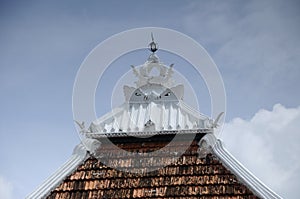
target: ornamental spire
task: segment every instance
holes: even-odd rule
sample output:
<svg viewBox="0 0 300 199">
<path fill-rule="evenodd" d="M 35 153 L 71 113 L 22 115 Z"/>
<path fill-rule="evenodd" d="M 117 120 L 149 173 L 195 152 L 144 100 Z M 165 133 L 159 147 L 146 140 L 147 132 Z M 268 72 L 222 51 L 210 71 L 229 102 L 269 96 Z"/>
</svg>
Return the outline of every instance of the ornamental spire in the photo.
<svg viewBox="0 0 300 199">
<path fill-rule="evenodd" d="M 151 37 L 152 41 L 149 45 L 149 50 L 154 54 L 158 49 L 158 44 L 154 42 L 154 37 L 152 31 L 151 33 Z"/>
<path fill-rule="evenodd" d="M 158 49 L 158 44 L 154 41 L 154 37 L 152 32 L 151 31 L 151 36 L 152 42 L 148 45 L 149 49 L 152 53 L 152 55 L 151 53 L 147 61 L 150 63 L 158 63 L 160 62 L 158 57 L 155 53 Z"/>
</svg>

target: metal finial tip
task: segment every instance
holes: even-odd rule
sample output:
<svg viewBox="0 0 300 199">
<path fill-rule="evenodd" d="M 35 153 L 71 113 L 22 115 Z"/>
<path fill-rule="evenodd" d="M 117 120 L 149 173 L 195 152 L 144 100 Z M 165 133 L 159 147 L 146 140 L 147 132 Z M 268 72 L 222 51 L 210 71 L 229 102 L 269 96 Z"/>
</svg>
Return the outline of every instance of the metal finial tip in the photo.
<svg viewBox="0 0 300 199">
<path fill-rule="evenodd" d="M 157 51 L 158 50 L 158 46 L 157 43 L 154 42 L 154 37 L 152 31 L 151 33 L 151 37 L 152 41 L 149 45 L 149 50 L 153 53 Z"/>
<path fill-rule="evenodd" d="M 154 37 L 152 31 L 151 34 L 152 42 L 154 42 Z"/>
</svg>

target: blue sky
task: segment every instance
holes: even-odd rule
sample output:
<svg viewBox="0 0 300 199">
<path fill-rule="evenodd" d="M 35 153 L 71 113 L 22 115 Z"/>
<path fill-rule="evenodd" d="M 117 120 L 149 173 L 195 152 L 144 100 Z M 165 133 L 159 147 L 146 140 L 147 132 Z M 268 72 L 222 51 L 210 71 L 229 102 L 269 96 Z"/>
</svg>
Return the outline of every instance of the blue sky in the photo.
<svg viewBox="0 0 300 199">
<path fill-rule="evenodd" d="M 184 33 L 199 42 L 209 53 L 217 65 L 223 78 L 227 95 L 227 125 L 222 136 L 230 151 L 254 173 L 281 195 L 290 198 L 296 198 L 300 193 L 294 186 L 299 185 L 300 173 L 300 160 L 294 155 L 300 152 L 299 144 L 300 114 L 300 94 L 299 90 L 300 80 L 300 39 L 300 16 L 299 12 L 300 4 L 296 1 L 275 0 L 275 1 L 128 1 L 84 1 L 0 1 L 0 88 L 1 96 L 0 111 L 0 188 L 0 197 L 5 198 L 23 198 L 61 165 L 70 155 L 75 145 L 80 142 L 72 119 L 72 90 L 77 71 L 84 59 L 94 47 L 109 36 L 128 29 L 149 26 L 170 28 Z M 252 145 L 247 144 L 246 139 L 254 140 Z M 271 180 L 274 176 L 278 177 L 278 182 Z M 258 153 L 262 156 L 253 161 Z M 291 167 L 284 162 L 289 162 L 295 166 Z M 192 72 L 190 78 L 194 78 Z"/>
</svg>

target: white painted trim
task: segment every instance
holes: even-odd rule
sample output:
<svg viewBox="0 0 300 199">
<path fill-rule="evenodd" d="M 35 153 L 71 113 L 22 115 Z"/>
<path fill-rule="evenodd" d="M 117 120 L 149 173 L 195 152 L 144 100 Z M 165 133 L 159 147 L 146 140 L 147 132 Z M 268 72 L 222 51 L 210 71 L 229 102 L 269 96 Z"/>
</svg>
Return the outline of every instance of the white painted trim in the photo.
<svg viewBox="0 0 300 199">
<path fill-rule="evenodd" d="M 86 149 L 83 144 L 78 144 L 75 148 L 72 155 L 67 162 L 66 162 L 54 173 L 47 179 L 38 187 L 37 186 L 36 190 L 26 197 L 26 199 L 38 199 L 36 198 L 42 199 L 47 197 L 51 192 L 53 190 L 69 175 L 76 170 L 79 165 L 86 160 L 89 156 Z"/>
<path fill-rule="evenodd" d="M 263 183 L 256 177 L 238 161 L 224 148 L 222 141 L 216 138 L 215 135 L 211 134 L 207 134 L 200 140 L 200 144 L 203 140 L 205 141 L 211 146 L 214 153 L 221 161 L 227 169 L 228 169 L 240 180 L 252 191 L 258 196 L 262 198 L 269 199 L 280 199 L 282 198 L 278 195 Z"/>
<path fill-rule="evenodd" d="M 87 139 L 95 139 L 105 137 L 125 137 L 132 136 L 136 137 L 151 136 L 158 135 L 177 134 L 181 134 L 200 133 L 211 134 L 213 133 L 213 129 L 205 128 L 201 129 L 197 129 L 183 130 L 170 130 L 158 131 L 154 131 L 144 132 L 146 131 L 138 132 L 127 132 L 109 133 L 90 133 L 86 134 Z"/>
</svg>

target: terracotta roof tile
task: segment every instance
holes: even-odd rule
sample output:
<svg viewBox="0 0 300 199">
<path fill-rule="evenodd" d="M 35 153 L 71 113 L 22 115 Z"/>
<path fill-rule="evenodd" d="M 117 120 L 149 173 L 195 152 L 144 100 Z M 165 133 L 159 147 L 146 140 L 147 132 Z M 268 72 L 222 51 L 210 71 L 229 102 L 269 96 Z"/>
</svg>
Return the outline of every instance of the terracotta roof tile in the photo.
<svg viewBox="0 0 300 199">
<path fill-rule="evenodd" d="M 84 198 L 174 198 L 219 198 L 230 198 L 234 199 L 243 198 L 247 198 L 251 199 L 258 198 L 229 171 L 212 153 L 203 158 L 198 157 L 198 147 L 196 140 L 184 154 L 174 163 L 162 168 L 160 168 L 156 171 L 141 173 L 131 173 L 125 172 L 112 168 L 106 166 L 98 159 L 91 157 L 82 164 L 55 189 L 50 194 L 47 199 L 62 199 L 67 198 L 71 199 Z M 104 153 L 112 153 L 114 158 L 108 160 L 124 168 L 128 168 L 135 165 L 135 160 L 130 157 L 115 153 L 109 146 L 104 144 L 100 150 Z M 122 143 L 122 148 L 131 151 L 143 152 L 163 147 L 166 143 L 161 142 L 151 143 L 144 143 L 142 148 L 140 143 L 128 143 Z M 175 156 L 170 149 L 168 157 L 165 153 L 159 160 L 162 161 L 169 161 Z M 153 160 L 145 154 L 145 166 L 147 162 Z M 177 147 L 183 147 L 184 143 L 178 143 Z"/>
</svg>

